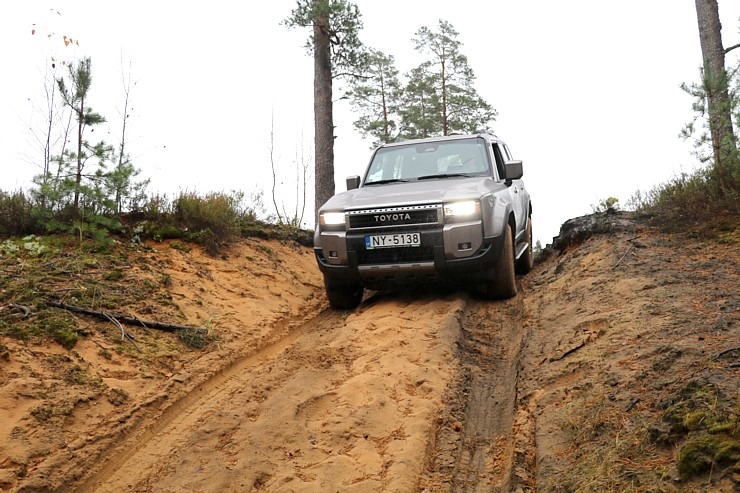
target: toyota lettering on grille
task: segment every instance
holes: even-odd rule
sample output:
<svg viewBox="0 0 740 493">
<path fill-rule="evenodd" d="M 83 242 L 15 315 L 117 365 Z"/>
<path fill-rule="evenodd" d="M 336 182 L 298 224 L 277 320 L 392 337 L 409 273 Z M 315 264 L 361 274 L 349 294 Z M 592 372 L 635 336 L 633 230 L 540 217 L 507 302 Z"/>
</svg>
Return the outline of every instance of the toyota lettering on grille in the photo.
<svg viewBox="0 0 740 493">
<path fill-rule="evenodd" d="M 350 229 L 373 228 L 383 228 L 399 226 L 420 225 L 434 224 L 438 223 L 440 206 L 424 206 L 419 208 L 400 209 L 372 210 L 351 212 L 349 220 Z"/>
<path fill-rule="evenodd" d="M 375 222 L 379 223 L 383 223 L 391 221 L 407 220 L 411 220 L 411 217 L 409 213 L 394 213 L 392 214 L 384 214 L 374 215 Z"/>
</svg>

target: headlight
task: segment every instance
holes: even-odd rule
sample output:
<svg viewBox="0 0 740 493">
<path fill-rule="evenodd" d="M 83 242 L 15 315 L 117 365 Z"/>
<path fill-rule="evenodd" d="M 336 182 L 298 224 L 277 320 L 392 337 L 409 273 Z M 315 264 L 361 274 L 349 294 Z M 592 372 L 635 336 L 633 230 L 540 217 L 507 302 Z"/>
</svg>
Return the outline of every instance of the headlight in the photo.
<svg viewBox="0 0 740 493">
<path fill-rule="evenodd" d="M 481 214 L 480 201 L 465 201 L 446 204 L 444 206 L 444 212 L 445 222 L 450 222 L 470 220 L 480 218 Z"/>
<path fill-rule="evenodd" d="M 345 223 L 345 216 L 344 212 L 325 212 L 320 214 L 319 222 L 323 226 L 334 227 L 346 224 Z"/>
</svg>

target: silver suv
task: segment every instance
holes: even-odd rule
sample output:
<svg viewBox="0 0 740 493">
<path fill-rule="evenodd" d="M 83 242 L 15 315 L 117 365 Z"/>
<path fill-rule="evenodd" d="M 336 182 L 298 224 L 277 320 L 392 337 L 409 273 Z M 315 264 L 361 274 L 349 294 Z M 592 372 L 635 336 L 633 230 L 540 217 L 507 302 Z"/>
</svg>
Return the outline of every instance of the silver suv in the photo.
<svg viewBox="0 0 740 493">
<path fill-rule="evenodd" d="M 458 281 L 467 286 L 474 286 L 486 298 L 508 298 L 516 295 L 515 273 L 529 273 L 533 263 L 532 245 L 531 200 L 522 180 L 523 168 L 521 160 L 513 160 L 505 143 L 486 130 L 477 134 L 438 137 L 387 144 L 377 148 L 363 177 L 355 176 L 347 178 L 347 191 L 335 195 L 319 209 L 319 223 L 314 235 L 314 248 L 319 267 L 323 274 L 327 296 L 332 307 L 342 309 L 354 308 L 361 302 L 365 288 L 377 290 L 395 287 L 408 282 L 424 282 L 430 280 Z"/>
</svg>

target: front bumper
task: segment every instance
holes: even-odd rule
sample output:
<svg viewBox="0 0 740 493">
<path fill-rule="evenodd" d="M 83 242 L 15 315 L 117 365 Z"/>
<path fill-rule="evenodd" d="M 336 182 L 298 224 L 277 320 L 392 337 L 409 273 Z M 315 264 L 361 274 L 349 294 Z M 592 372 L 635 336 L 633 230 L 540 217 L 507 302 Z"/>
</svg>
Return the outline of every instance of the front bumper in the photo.
<svg viewBox="0 0 740 493">
<path fill-rule="evenodd" d="M 319 241 L 314 249 L 318 265 L 323 274 L 338 283 L 361 283 L 370 288 L 380 288 L 401 283 L 431 280 L 448 280 L 474 283 L 490 281 L 494 274 L 493 269 L 502 249 L 503 236 L 482 238 L 480 222 L 447 225 L 442 229 L 421 230 L 421 247 L 406 247 L 377 250 L 366 250 L 364 237 L 368 233 L 322 232 Z"/>
</svg>

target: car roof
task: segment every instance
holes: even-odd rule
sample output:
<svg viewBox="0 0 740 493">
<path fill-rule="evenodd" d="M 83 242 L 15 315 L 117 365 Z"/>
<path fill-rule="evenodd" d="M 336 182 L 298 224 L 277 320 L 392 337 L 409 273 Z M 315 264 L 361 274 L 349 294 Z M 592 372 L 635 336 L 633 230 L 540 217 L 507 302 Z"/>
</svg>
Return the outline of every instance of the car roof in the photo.
<svg viewBox="0 0 740 493">
<path fill-rule="evenodd" d="M 444 136 L 437 136 L 418 139 L 413 139 L 401 140 L 391 143 L 382 144 L 379 148 L 393 147 L 414 144 L 435 142 L 467 139 L 472 138 L 483 138 L 492 142 L 504 142 L 489 130 L 483 130 L 476 133 L 468 134 L 456 134 Z"/>
</svg>

